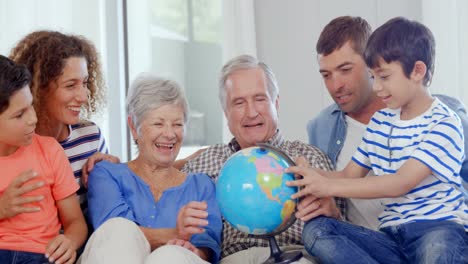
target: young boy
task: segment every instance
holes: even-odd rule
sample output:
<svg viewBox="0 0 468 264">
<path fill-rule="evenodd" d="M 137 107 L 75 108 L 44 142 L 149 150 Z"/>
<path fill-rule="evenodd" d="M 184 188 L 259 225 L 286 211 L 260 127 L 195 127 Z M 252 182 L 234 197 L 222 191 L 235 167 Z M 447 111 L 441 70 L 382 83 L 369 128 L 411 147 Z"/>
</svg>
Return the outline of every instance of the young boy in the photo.
<svg viewBox="0 0 468 264">
<path fill-rule="evenodd" d="M 299 166 L 290 168 L 289 172 L 303 175 L 303 179 L 292 181 L 288 185 L 305 187 L 292 197 L 298 198 L 310 193 L 319 197 L 374 198 L 387 198 L 384 203 L 385 210 L 379 217 L 381 233 L 329 218 L 320 217 L 307 223 L 302 235 L 309 253 L 319 257 L 323 263 L 348 263 L 353 259 L 368 263 L 468 263 L 468 247 L 467 243 L 468 211 L 461 188 L 460 170 L 464 155 L 463 132 L 459 117 L 444 104 L 430 94 L 427 87 L 430 83 L 434 67 L 434 39 L 430 30 L 420 23 L 401 18 L 394 18 L 380 27 L 370 36 L 365 53 L 365 59 L 374 79 L 373 89 L 389 108 L 376 112 L 369 123 L 361 144 L 348 165 L 341 171 L 328 173 Z M 377 177 L 362 178 L 372 169 Z"/>
<path fill-rule="evenodd" d="M 76 256 L 76 249 L 82 245 L 87 235 L 87 228 L 75 193 L 79 188 L 74 179 L 72 170 L 63 150 L 54 139 L 36 135 L 34 131 L 37 120 L 35 111 L 32 105 L 32 97 L 29 86 L 31 76 L 25 66 L 18 65 L 9 59 L 0 55 L 0 167 L 2 171 L 0 175 L 0 263 L 74 263 Z M 58 233 L 63 226 L 63 234 Z"/>
</svg>

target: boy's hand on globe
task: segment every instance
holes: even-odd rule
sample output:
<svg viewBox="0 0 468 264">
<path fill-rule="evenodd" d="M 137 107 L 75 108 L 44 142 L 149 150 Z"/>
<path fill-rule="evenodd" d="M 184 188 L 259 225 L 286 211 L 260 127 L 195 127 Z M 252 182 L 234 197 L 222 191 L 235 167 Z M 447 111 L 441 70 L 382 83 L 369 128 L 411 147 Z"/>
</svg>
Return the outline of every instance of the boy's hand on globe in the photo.
<svg viewBox="0 0 468 264">
<path fill-rule="evenodd" d="M 191 236 L 194 234 L 204 233 L 204 229 L 203 227 L 208 225 L 208 221 L 206 220 L 208 216 L 207 208 L 207 204 L 204 200 L 203 202 L 191 201 L 179 210 L 176 226 L 177 236 L 178 239 L 186 240 L 190 240 Z"/>
<path fill-rule="evenodd" d="M 302 179 L 298 179 L 293 181 L 286 182 L 286 185 L 291 186 L 295 186 L 300 187 L 299 191 L 291 196 L 292 199 L 300 198 L 309 195 L 313 195 L 317 197 L 329 197 L 328 189 L 329 183 L 329 179 L 319 174 L 318 172 L 311 168 L 298 166 L 293 166 L 286 169 L 286 173 L 293 173 L 302 176 Z"/>
<path fill-rule="evenodd" d="M 45 198 L 41 195 L 35 196 L 25 196 L 25 195 L 45 185 L 43 181 L 39 181 L 32 183 L 27 183 L 37 177 L 37 173 L 31 170 L 29 170 L 22 173 L 15 178 L 6 189 L 0 197 L 0 219 L 10 218 L 22 213 L 30 213 L 40 211 L 40 207 L 28 205 L 28 204 L 40 201 Z"/>
</svg>

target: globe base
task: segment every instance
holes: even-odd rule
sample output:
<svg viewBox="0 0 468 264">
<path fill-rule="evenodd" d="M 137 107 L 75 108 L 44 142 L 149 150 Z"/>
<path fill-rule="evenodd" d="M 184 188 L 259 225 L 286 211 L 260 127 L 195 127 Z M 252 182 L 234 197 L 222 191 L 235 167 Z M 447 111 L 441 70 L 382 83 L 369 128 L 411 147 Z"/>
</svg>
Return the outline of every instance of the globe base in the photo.
<svg viewBox="0 0 468 264">
<path fill-rule="evenodd" d="M 270 256 L 270 258 L 265 261 L 264 264 L 286 264 L 294 262 L 300 260 L 302 257 L 302 252 L 300 251 L 291 251 L 287 252 L 280 252 L 282 253 L 278 256 L 274 257 L 275 256 Z"/>
<path fill-rule="evenodd" d="M 303 257 L 301 256 L 303 256 L 301 251 L 297 251 L 282 252 L 278 245 L 274 236 L 272 235 L 273 236 L 268 236 L 268 238 L 270 246 L 270 253 L 271 251 L 270 257 L 263 263 L 266 264 L 286 264 L 291 263 L 297 261 Z"/>
</svg>

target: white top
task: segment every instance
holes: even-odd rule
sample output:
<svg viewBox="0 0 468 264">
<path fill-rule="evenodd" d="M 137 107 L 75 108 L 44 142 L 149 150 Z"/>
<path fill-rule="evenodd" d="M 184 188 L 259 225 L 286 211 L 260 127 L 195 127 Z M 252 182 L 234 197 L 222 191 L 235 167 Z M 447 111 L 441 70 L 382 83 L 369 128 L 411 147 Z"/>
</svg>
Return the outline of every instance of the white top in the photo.
<svg viewBox="0 0 468 264">
<path fill-rule="evenodd" d="M 347 217 L 351 223 L 369 228 L 375 230 L 377 230 L 379 226 L 379 222 L 377 216 L 381 214 L 384 208 L 380 200 L 381 199 L 347 199 Z M 361 123 L 354 119 L 346 115 L 347 131 L 342 150 L 340 152 L 337 160 L 336 169 L 341 171 L 351 160 L 352 156 L 361 142 L 366 128 L 366 124 Z M 374 176 L 371 170 L 367 176 Z"/>
<path fill-rule="evenodd" d="M 463 131 L 459 117 L 444 104 L 436 98 L 430 108 L 423 114 L 410 120 L 400 120 L 400 110 L 384 109 L 375 113 L 368 126 L 362 142 L 352 159 L 358 164 L 366 168 L 373 170 L 376 175 L 393 174 L 410 158 L 416 159 L 427 166 L 432 170 L 432 174 L 426 177 L 420 184 L 403 196 L 396 198 L 389 198 L 384 200 L 385 210 L 379 217 L 382 227 L 392 226 L 410 222 L 414 222 L 426 220 L 450 220 L 462 224 L 468 231 L 468 211 L 461 188 L 461 178 L 459 173 L 464 156 Z"/>
</svg>

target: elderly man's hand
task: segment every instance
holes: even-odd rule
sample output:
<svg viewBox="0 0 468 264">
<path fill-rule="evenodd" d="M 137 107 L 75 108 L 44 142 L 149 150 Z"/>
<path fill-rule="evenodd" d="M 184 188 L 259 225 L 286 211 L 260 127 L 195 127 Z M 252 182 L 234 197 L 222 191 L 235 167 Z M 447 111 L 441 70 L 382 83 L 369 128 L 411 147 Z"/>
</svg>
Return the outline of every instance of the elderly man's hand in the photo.
<svg viewBox="0 0 468 264">
<path fill-rule="evenodd" d="M 321 215 L 335 218 L 340 219 L 341 215 L 339 210 L 336 204 L 334 199 L 329 197 L 323 198 L 318 198 L 312 195 L 309 195 L 302 198 L 299 203 L 297 207 L 297 211 L 295 217 L 303 221 L 307 221 Z"/>
</svg>

